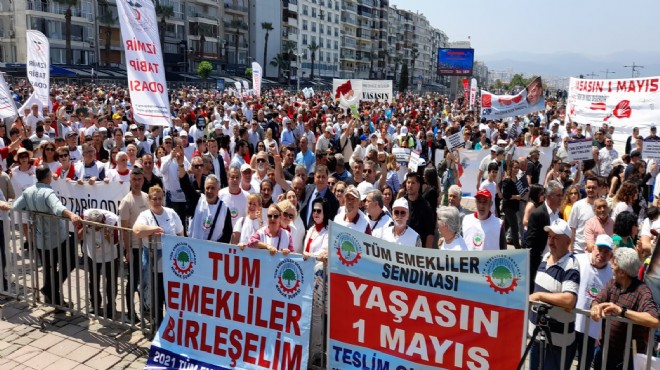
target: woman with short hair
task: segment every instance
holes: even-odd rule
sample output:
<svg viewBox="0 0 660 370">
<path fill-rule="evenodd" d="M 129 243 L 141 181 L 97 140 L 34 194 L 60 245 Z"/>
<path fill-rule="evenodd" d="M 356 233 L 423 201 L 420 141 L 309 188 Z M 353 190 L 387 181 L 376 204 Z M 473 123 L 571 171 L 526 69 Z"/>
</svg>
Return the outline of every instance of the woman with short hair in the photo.
<svg viewBox="0 0 660 370">
<path fill-rule="evenodd" d="M 439 243 L 439 248 L 445 250 L 468 251 L 468 249 L 460 233 L 461 229 L 460 214 L 456 208 L 452 206 L 442 206 L 437 209 L 437 220 L 438 230 L 441 236 Z"/>
</svg>

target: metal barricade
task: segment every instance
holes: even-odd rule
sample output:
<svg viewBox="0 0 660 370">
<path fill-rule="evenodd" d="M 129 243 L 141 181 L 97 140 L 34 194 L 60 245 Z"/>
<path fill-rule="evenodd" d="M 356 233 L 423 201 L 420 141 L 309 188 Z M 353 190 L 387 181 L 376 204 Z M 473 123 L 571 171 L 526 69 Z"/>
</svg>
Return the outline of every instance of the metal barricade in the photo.
<svg viewBox="0 0 660 370">
<path fill-rule="evenodd" d="M 84 221 L 81 229 L 76 230 L 68 220 L 52 215 L 22 211 L 12 211 L 4 214 L 1 231 L 3 262 L 0 266 L 0 276 L 7 279 L 0 287 L 0 294 L 29 304 L 34 307 L 40 304 L 54 308 L 38 318 L 42 330 L 46 330 L 46 317 L 54 313 L 67 312 L 107 322 L 124 328 L 128 331 L 141 330 L 150 340 L 158 329 L 157 325 L 162 319 L 163 308 L 157 309 L 154 302 L 163 302 L 162 275 L 157 272 L 157 254 L 160 249 L 160 236 L 150 237 L 145 245 L 134 245 L 132 229 Z M 161 313 L 159 321 L 155 313 Z"/>
<path fill-rule="evenodd" d="M 585 316 L 584 324 L 582 328 L 575 327 L 576 332 L 584 333 L 580 344 L 582 349 L 581 353 L 575 352 L 575 358 L 572 359 L 570 367 L 565 369 L 564 365 L 567 354 L 567 347 L 562 347 L 561 352 L 560 369 L 568 370 L 572 369 L 583 370 L 591 369 L 598 370 L 612 369 L 614 364 L 608 364 L 607 362 L 609 351 L 619 351 L 623 350 L 623 363 L 622 369 L 633 368 L 631 362 L 633 357 L 631 353 L 641 353 L 636 350 L 637 345 L 633 344 L 632 336 L 634 323 L 630 319 L 614 316 L 607 316 L 600 321 L 596 322 L 592 320 L 590 311 L 576 308 L 571 311 L 577 315 L 581 315 Z M 592 325 L 601 325 L 605 327 L 600 332 L 600 344 L 602 360 L 600 366 L 596 368 L 594 356 L 594 364 L 590 363 L 586 363 L 587 357 L 587 351 L 583 349 L 589 348 L 588 343 L 590 338 L 589 333 Z M 655 336 L 656 328 L 648 328 L 648 341 L 647 346 L 644 351 L 645 359 L 638 358 L 638 361 L 645 361 L 644 366 L 639 368 L 637 363 L 635 369 L 639 369 L 643 368 L 647 370 L 654 369 L 657 367 L 652 367 L 653 359 L 657 354 L 655 349 L 658 344 Z M 626 324 L 626 336 L 624 348 L 610 348 L 611 328 L 613 322 L 618 322 Z M 568 333 L 568 328 L 569 324 L 563 324 L 563 334 Z M 530 309 L 535 309 L 540 305 L 536 303 L 530 303 Z M 534 370 L 527 360 L 525 368 L 530 370 Z M 572 346 L 578 346 L 577 337 Z M 528 338 L 529 342 L 534 339 Z"/>
</svg>

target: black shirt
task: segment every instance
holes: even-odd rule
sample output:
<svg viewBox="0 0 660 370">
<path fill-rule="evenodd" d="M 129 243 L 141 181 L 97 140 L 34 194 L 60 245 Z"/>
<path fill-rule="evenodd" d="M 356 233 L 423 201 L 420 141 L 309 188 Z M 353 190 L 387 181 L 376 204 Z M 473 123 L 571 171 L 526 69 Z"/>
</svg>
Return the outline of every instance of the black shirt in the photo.
<svg viewBox="0 0 660 370">
<path fill-rule="evenodd" d="M 419 234 L 423 246 L 429 247 L 425 245 L 426 239 L 429 235 L 434 235 L 435 231 L 436 218 L 437 218 L 435 211 L 421 195 L 416 200 L 412 201 L 406 197 L 409 202 L 409 210 L 410 214 L 408 224 L 411 228 Z"/>
</svg>

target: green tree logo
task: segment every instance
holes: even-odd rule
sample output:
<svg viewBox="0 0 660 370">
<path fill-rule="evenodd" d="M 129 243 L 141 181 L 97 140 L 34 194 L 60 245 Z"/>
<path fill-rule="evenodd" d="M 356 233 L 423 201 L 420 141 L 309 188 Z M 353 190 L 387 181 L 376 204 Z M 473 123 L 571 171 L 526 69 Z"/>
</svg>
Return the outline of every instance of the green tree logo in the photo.
<svg viewBox="0 0 660 370">
<path fill-rule="evenodd" d="M 504 286 L 505 284 L 505 280 L 509 280 L 513 277 L 511 271 L 507 268 L 504 266 L 498 266 L 493 270 L 492 275 L 493 278 L 499 280 L 499 284 L 500 286 Z"/>
<path fill-rule="evenodd" d="M 289 268 L 288 268 L 283 272 L 282 277 L 282 279 L 286 281 L 288 286 L 291 286 L 291 282 L 297 280 L 297 278 L 293 270 Z"/>
<path fill-rule="evenodd" d="M 355 248 L 352 243 L 351 243 L 348 241 L 344 241 L 341 246 L 342 251 L 346 252 L 347 257 L 350 258 L 351 254 L 351 252 L 355 253 Z"/>
<path fill-rule="evenodd" d="M 177 261 L 180 263 L 181 267 L 185 269 L 188 263 L 190 262 L 189 257 L 187 253 L 183 251 L 181 251 L 177 256 Z"/>
</svg>

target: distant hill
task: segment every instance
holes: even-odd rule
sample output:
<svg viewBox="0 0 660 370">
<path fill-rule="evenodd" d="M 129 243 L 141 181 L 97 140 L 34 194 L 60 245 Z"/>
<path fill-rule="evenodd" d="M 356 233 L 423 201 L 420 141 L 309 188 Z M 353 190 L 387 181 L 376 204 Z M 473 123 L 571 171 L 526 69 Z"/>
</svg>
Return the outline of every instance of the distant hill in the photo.
<svg viewBox="0 0 660 370">
<path fill-rule="evenodd" d="M 660 75 L 660 52 L 645 52 L 631 51 L 629 52 L 621 52 L 605 55 L 583 55 L 575 53 L 561 52 L 550 54 L 537 54 L 525 52 L 506 52 L 487 55 L 476 55 L 475 59 L 484 61 L 490 70 L 511 70 L 515 73 L 525 73 L 550 76 L 561 76 L 565 77 L 594 74 L 599 75 L 595 78 L 605 78 L 604 70 L 615 71 L 614 75 L 610 73 L 609 78 L 630 78 L 632 69 L 622 67 L 634 63 L 645 67 L 640 70 L 640 76 L 655 76 Z"/>
</svg>

